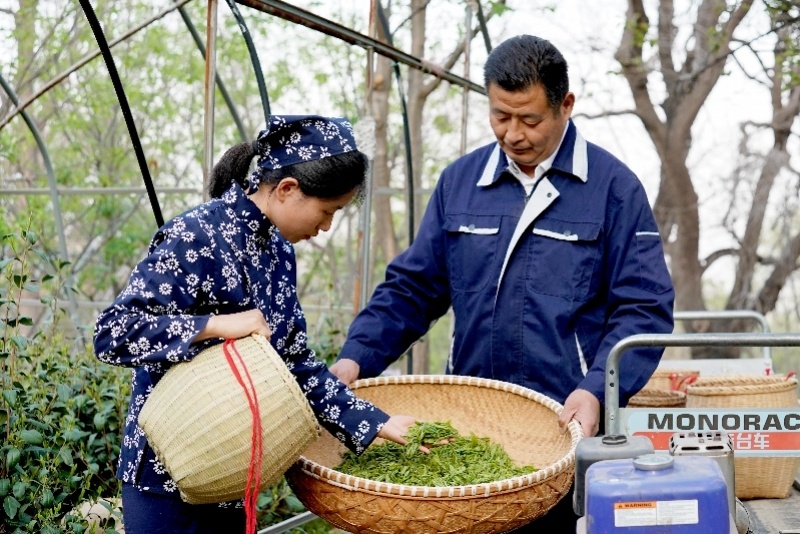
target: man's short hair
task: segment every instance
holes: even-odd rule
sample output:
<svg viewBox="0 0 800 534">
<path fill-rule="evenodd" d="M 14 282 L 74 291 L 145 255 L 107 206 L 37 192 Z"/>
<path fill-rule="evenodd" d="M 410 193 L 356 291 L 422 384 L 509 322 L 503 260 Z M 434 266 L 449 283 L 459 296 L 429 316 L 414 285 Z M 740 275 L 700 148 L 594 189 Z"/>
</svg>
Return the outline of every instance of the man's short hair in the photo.
<svg viewBox="0 0 800 534">
<path fill-rule="evenodd" d="M 560 106 L 569 90 L 568 69 L 567 63 L 560 51 L 547 40 L 531 35 L 519 35 L 504 41 L 491 52 L 484 66 L 484 81 L 487 91 L 491 83 L 507 91 L 522 91 L 540 83 L 545 89 L 550 107 L 555 110 Z"/>
</svg>

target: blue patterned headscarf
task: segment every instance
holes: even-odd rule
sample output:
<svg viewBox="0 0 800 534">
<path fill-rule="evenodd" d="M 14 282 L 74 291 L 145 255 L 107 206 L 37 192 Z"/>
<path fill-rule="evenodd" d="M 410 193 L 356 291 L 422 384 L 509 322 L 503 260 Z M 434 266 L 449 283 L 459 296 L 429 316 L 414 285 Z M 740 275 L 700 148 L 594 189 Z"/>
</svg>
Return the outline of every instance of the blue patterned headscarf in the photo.
<svg viewBox="0 0 800 534">
<path fill-rule="evenodd" d="M 261 181 L 261 172 L 278 169 L 296 164 L 349 152 L 357 149 L 352 127 L 349 121 L 340 117 L 326 117 L 314 115 L 271 115 L 267 129 L 261 131 L 253 145 L 259 157 L 256 170 L 250 177 L 250 190 L 255 191 Z"/>
</svg>

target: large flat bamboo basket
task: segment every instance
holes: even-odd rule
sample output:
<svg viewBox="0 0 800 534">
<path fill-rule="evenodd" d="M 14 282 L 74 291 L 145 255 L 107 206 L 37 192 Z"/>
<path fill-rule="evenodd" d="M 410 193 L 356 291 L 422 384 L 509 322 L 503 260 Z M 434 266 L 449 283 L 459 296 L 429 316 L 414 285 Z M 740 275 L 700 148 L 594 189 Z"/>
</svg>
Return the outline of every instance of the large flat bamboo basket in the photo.
<svg viewBox="0 0 800 534">
<path fill-rule="evenodd" d="M 183 501 L 194 504 L 214 503 L 239 499 L 244 496 L 251 461 L 253 417 L 247 398 L 224 355 L 221 343 L 204 350 L 189 362 L 177 364 L 169 370 L 156 386 L 146 402 L 139 416 L 139 422 L 156 454 L 178 486 Z M 319 426 L 299 386 L 285 364 L 263 336 L 252 336 L 236 340 L 235 346 L 242 358 L 255 387 L 261 419 L 263 446 L 261 477 L 261 489 L 267 487 L 279 479 L 305 448 L 319 436 Z M 236 361 L 240 374 L 244 376 L 246 370 Z"/>
<path fill-rule="evenodd" d="M 310 511 L 343 530 L 354 533 L 424 533 L 477 534 L 506 532 L 519 527 L 543 515 L 567 493 L 573 480 L 575 448 L 582 434 L 577 422 L 571 422 L 568 433 L 560 434 L 556 418 L 563 406 L 549 398 L 526 388 L 494 380 L 468 377 L 436 375 L 410 375 L 395 377 L 382 377 L 354 382 L 353 388 L 358 396 L 372 402 L 389 413 L 411 415 L 422 421 L 449 421 L 463 435 L 475 434 L 499 443 L 518 465 L 532 465 L 540 470 L 530 474 L 490 483 L 462 486 L 440 487 L 408 486 L 378 482 L 343 474 L 333 469 L 340 463 L 344 449 L 334 438 L 326 433 L 306 450 L 298 461 L 287 473 L 287 478 L 295 494 Z"/>
<path fill-rule="evenodd" d="M 687 388 L 686 408 L 797 408 L 797 379 L 779 375 L 768 376 L 752 375 L 733 375 L 729 376 L 702 377 Z M 786 498 L 792 489 L 795 474 L 800 466 L 800 458 L 790 457 L 748 458 L 737 457 L 734 450 L 735 493 L 738 499 L 772 498 Z"/>
</svg>

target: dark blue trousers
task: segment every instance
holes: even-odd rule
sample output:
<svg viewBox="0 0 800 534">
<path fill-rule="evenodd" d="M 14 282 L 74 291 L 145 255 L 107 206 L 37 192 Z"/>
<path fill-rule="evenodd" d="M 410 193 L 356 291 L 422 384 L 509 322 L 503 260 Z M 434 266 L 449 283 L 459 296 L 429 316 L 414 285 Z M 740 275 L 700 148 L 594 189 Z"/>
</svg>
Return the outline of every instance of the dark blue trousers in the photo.
<svg viewBox="0 0 800 534">
<path fill-rule="evenodd" d="M 144 492 L 129 484 L 122 484 L 122 507 L 124 527 L 126 534 L 245 534 L 245 514 L 243 508 L 224 508 L 216 504 L 194 505 L 183 502 L 179 496 L 164 495 Z"/>
</svg>

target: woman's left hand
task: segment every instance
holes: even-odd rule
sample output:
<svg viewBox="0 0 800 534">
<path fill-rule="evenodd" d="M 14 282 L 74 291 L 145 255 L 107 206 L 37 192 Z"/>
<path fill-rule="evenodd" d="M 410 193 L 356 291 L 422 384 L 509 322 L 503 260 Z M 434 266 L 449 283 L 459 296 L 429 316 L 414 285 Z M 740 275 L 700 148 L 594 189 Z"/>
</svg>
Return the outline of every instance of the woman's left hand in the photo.
<svg viewBox="0 0 800 534">
<path fill-rule="evenodd" d="M 212 338 L 237 339 L 253 334 L 261 335 L 269 340 L 271 335 L 271 331 L 263 313 L 257 309 L 252 309 L 246 311 L 228 314 L 212 315 L 209 319 L 205 327 L 194 339 L 193 343 Z"/>
</svg>

